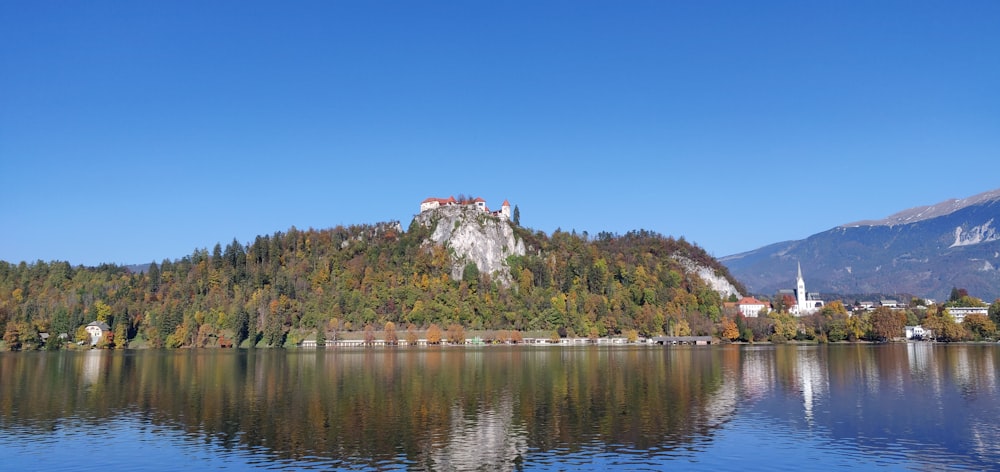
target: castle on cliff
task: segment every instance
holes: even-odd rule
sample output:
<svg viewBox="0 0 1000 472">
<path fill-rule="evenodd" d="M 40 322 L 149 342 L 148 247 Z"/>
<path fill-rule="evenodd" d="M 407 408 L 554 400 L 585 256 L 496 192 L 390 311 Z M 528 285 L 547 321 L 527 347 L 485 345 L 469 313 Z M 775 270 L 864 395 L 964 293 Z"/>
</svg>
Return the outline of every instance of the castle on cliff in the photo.
<svg viewBox="0 0 1000 472">
<path fill-rule="evenodd" d="M 491 211 L 487 206 L 485 200 L 479 197 L 472 199 L 461 198 L 457 200 L 453 195 L 446 199 L 442 198 L 429 197 L 420 203 L 420 213 L 444 206 L 465 205 L 473 205 L 478 209 L 489 214 L 502 218 L 508 221 L 511 219 L 511 209 L 508 201 L 504 200 L 499 210 L 495 211 Z"/>
</svg>

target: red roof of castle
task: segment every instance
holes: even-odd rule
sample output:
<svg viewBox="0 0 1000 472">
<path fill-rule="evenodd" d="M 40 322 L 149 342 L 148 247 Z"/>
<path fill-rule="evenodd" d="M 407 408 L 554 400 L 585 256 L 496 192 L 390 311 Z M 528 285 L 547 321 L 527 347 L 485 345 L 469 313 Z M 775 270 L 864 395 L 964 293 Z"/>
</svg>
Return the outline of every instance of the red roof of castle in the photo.
<svg viewBox="0 0 1000 472">
<path fill-rule="evenodd" d="M 505 199 L 502 205 L 502 207 L 505 206 L 509 207 L 510 205 L 507 199 Z"/>
<path fill-rule="evenodd" d="M 456 202 L 454 196 L 450 196 L 450 197 L 446 199 L 433 197 L 429 197 L 421 203 L 437 202 L 441 204 L 454 203 Z"/>
</svg>

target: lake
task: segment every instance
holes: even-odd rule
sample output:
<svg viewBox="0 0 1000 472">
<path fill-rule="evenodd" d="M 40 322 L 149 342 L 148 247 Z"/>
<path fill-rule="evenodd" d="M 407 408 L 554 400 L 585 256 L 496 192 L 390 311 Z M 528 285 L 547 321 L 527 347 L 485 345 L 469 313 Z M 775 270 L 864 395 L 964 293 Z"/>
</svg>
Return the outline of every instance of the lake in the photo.
<svg viewBox="0 0 1000 472">
<path fill-rule="evenodd" d="M 514 346 L 299 350 L 225 350 L 36 352 L 0 353 L 0 463 L 5 470 L 80 467 L 90 470 L 266 469 L 279 470 L 682 470 L 993 469 L 1000 467 L 1000 346 L 983 344 L 952 345 L 912 343 L 886 345 L 670 346 Z"/>
</svg>

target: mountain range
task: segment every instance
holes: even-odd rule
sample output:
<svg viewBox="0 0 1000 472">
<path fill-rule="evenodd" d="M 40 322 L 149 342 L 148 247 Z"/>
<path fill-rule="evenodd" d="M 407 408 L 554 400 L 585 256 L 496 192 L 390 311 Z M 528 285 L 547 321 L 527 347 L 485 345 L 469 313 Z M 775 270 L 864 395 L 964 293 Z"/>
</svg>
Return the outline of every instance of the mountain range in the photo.
<svg viewBox="0 0 1000 472">
<path fill-rule="evenodd" d="M 971 295 L 990 301 L 1000 297 L 1000 188 L 963 199 L 952 199 L 933 205 L 916 207 L 898 212 L 882 220 L 864 221 L 841 225 L 801 240 L 779 242 L 755 250 L 719 258 L 733 276 L 744 284 L 751 293 L 769 295 L 780 289 L 794 287 L 797 267 L 801 265 L 809 291 L 827 294 L 857 294 L 910 295 L 938 300 L 948 298 L 952 288 L 966 288 Z"/>
</svg>

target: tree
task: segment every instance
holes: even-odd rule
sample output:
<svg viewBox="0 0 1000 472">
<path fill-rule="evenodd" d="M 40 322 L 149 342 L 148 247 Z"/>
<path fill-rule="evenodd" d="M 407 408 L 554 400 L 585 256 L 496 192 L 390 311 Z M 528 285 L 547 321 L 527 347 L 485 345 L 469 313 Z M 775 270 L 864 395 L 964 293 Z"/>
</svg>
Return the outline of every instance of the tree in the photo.
<svg viewBox="0 0 1000 472">
<path fill-rule="evenodd" d="M 113 337 L 114 339 L 114 349 L 124 349 L 127 345 L 127 336 L 126 323 L 123 319 L 116 324 Z"/>
<path fill-rule="evenodd" d="M 316 343 L 317 347 L 322 348 L 326 347 L 326 327 L 325 323 L 321 323 L 317 329 L 316 336 Z"/>
<path fill-rule="evenodd" d="M 466 264 L 463 270 L 462 281 L 466 282 L 468 285 L 474 289 L 478 286 L 480 276 L 480 272 L 478 266 L 473 262 L 471 262 Z"/>
<path fill-rule="evenodd" d="M 441 340 L 442 333 L 440 327 L 436 324 L 431 324 L 428 329 L 426 335 L 428 344 L 440 344 Z"/>
<path fill-rule="evenodd" d="M 416 345 L 418 339 L 416 331 L 416 326 L 411 323 L 407 325 L 406 334 L 406 340 L 408 345 Z"/>
<path fill-rule="evenodd" d="M 884 342 L 903 335 L 906 322 L 906 315 L 901 311 L 894 310 L 888 307 L 878 307 L 871 315 L 870 320 L 872 337 L 874 341 Z"/>
<path fill-rule="evenodd" d="M 954 318 L 946 309 L 936 314 L 929 314 L 923 321 L 923 328 L 931 330 L 932 337 L 938 341 L 947 342 L 961 341 L 966 338 L 966 332 L 964 327 L 955 322 Z"/>
<path fill-rule="evenodd" d="M 457 323 L 449 324 L 447 335 L 449 343 L 454 344 L 465 344 L 465 333 L 464 329 L 461 325 Z"/>
<path fill-rule="evenodd" d="M 56 351 L 60 350 L 63 346 L 64 342 L 64 338 L 55 333 L 51 333 L 45 344 L 45 349 L 49 351 Z"/>
<path fill-rule="evenodd" d="M 374 326 L 370 323 L 365 325 L 364 330 L 364 345 L 374 345 L 375 336 L 374 331 Z"/>
<path fill-rule="evenodd" d="M 110 317 L 112 312 L 112 308 L 104 302 L 99 300 L 93 304 L 94 311 L 94 315 L 97 321 L 108 323 L 110 322 Z"/>
<path fill-rule="evenodd" d="M 988 311 L 989 317 L 995 324 L 1000 325 L 1000 298 L 998 298 L 990 305 Z"/>
<path fill-rule="evenodd" d="M 384 335 L 386 344 L 393 345 L 398 344 L 398 337 L 396 333 L 396 328 L 394 323 L 390 321 L 387 321 L 384 326 Z"/>
<path fill-rule="evenodd" d="M 788 313 L 775 311 L 768 315 L 774 324 L 773 329 L 773 335 L 782 340 L 790 340 L 796 337 L 798 329 L 798 321 L 795 317 Z"/>
<path fill-rule="evenodd" d="M 12 321 L 7 323 L 6 329 L 3 335 L 3 339 L 6 343 L 8 351 L 18 351 L 24 349 L 32 349 L 38 347 L 40 339 L 38 333 L 27 323 L 23 321 Z"/>
<path fill-rule="evenodd" d="M 976 340 L 991 339 L 996 335 L 996 324 L 986 316 L 981 314 L 970 314 L 965 317 L 962 324 L 973 336 Z"/>
<path fill-rule="evenodd" d="M 724 318 L 721 323 L 720 336 L 725 339 L 733 341 L 739 338 L 740 334 L 736 324 L 732 319 L 728 318 Z"/>
<path fill-rule="evenodd" d="M 520 214 L 519 207 L 515 204 L 513 211 L 512 217 L 512 221 L 515 226 L 520 226 Z"/>
</svg>

